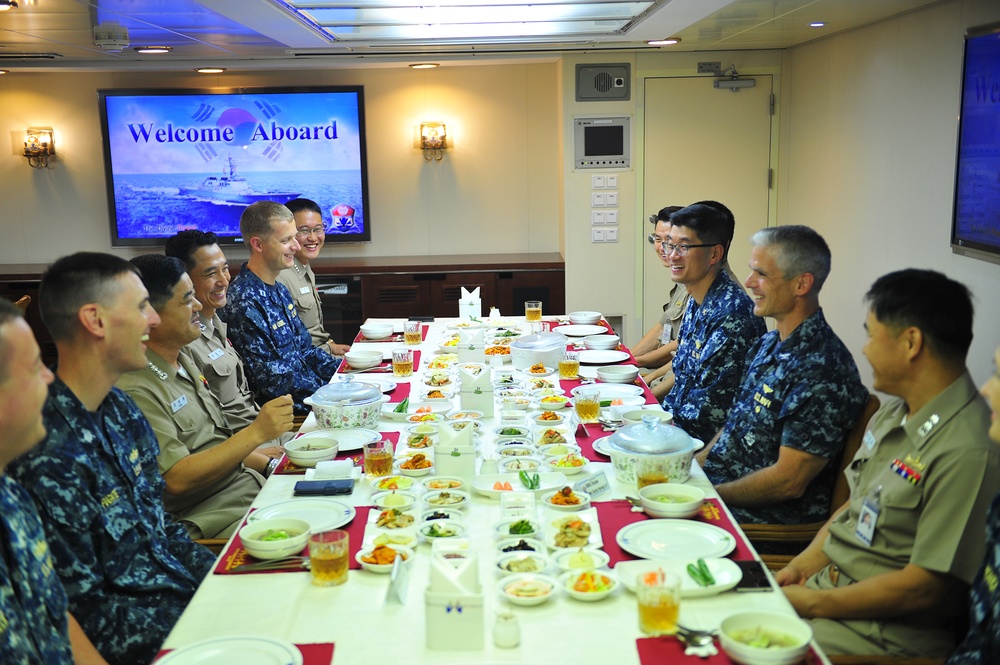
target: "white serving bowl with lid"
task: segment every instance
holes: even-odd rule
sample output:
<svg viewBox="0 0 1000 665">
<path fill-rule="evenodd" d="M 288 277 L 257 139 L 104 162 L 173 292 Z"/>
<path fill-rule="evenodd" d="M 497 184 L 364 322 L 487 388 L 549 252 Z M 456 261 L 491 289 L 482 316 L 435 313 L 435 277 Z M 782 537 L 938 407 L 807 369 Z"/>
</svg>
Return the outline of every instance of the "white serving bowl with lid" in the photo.
<svg viewBox="0 0 1000 665">
<path fill-rule="evenodd" d="M 540 364 L 549 367 L 557 367 L 566 349 L 568 337 L 560 333 L 552 332 L 544 332 L 524 336 L 514 341 L 511 346 L 511 356 L 514 367 L 519 370 L 525 370 L 536 364 Z"/>
<path fill-rule="evenodd" d="M 355 381 L 352 375 L 340 375 L 339 379 L 321 387 L 311 396 L 304 399 L 304 403 L 312 408 L 319 428 L 326 429 L 361 428 L 366 429 L 376 429 L 381 415 L 382 404 L 389 401 L 389 397 L 383 394 L 380 386 L 362 381 Z"/>
<path fill-rule="evenodd" d="M 664 457 L 667 481 L 674 483 L 683 483 L 689 478 L 695 443 L 689 435 L 675 426 L 663 424 L 655 414 L 644 415 L 641 423 L 622 427 L 609 437 L 608 446 L 616 478 L 623 483 L 636 484 L 636 469 L 638 461 L 643 457 L 656 456 Z"/>
</svg>

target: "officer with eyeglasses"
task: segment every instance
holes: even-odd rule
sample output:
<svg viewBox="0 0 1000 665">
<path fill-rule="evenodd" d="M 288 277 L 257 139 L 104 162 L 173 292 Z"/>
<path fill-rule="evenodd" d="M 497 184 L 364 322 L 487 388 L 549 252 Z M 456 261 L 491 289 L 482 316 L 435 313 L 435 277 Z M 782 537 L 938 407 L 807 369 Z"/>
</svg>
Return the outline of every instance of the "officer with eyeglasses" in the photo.
<svg viewBox="0 0 1000 665">
<path fill-rule="evenodd" d="M 691 435 L 706 441 L 712 438 L 724 422 L 746 368 L 747 354 L 751 346 L 766 330 L 763 320 L 753 315 L 753 303 L 740 284 L 729 277 L 722 267 L 734 230 L 733 219 L 716 207 L 701 202 L 672 213 L 666 236 L 661 236 L 661 252 L 673 281 L 684 286 L 690 295 L 679 333 L 679 345 L 673 361 L 674 385 L 663 401 L 664 409 L 673 413 L 675 423 Z"/>
<path fill-rule="evenodd" d="M 296 238 L 301 248 L 295 253 L 293 265 L 279 273 L 277 282 L 283 284 L 289 291 L 295 303 L 299 317 L 310 333 L 312 344 L 336 356 L 342 356 L 351 349 L 349 345 L 336 343 L 323 326 L 322 303 L 317 289 L 315 275 L 309 262 L 318 257 L 325 242 L 325 231 L 322 211 L 318 204 L 308 199 L 295 199 L 284 205 L 292 211 L 296 228 Z"/>
</svg>

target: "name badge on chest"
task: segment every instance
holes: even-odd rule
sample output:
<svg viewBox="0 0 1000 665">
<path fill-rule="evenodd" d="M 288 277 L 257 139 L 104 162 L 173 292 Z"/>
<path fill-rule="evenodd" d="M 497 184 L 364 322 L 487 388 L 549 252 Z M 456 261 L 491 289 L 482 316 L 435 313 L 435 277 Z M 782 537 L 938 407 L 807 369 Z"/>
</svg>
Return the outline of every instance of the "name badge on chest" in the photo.
<svg viewBox="0 0 1000 665">
<path fill-rule="evenodd" d="M 214 361 L 220 358 L 224 355 L 224 349 L 216 349 L 207 356 L 210 361 Z"/>
<path fill-rule="evenodd" d="M 185 395 L 182 395 L 175 400 L 170 404 L 172 413 L 176 413 L 182 408 L 188 404 L 188 401 Z"/>
<path fill-rule="evenodd" d="M 301 286 L 299 290 L 300 294 L 307 294 L 311 292 L 311 287 L 307 285 L 308 286 Z"/>
<path fill-rule="evenodd" d="M 883 486 L 879 486 L 864 499 L 858 518 L 855 535 L 861 542 L 870 547 L 872 542 L 877 521 L 880 511 L 880 499 Z"/>
</svg>

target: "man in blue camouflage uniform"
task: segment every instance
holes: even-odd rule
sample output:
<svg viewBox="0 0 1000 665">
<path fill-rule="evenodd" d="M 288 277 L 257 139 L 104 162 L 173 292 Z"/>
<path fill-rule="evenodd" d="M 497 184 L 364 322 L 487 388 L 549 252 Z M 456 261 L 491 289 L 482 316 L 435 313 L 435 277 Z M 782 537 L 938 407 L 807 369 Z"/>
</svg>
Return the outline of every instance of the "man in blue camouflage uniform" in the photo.
<svg viewBox="0 0 1000 665">
<path fill-rule="evenodd" d="M 967 591 L 982 563 L 985 550 L 984 526 L 991 500 L 1000 488 L 1000 449 L 989 441 L 989 406 L 977 392 L 965 364 L 973 335 L 973 304 L 968 288 L 935 271 L 907 269 L 880 277 L 867 292 L 866 342 L 863 351 L 872 368 L 874 389 L 890 396 L 867 425 L 861 446 L 845 472 L 852 492 L 805 550 L 774 576 L 798 614 L 810 622 L 815 639 L 828 654 L 945 658 L 955 647 L 955 624 L 967 611 Z"/>
<path fill-rule="evenodd" d="M 973 584 L 970 594 L 970 627 L 966 637 L 945 665 L 992 665 L 1000 661 L 1000 492 L 992 500 L 988 518 L 986 534 L 987 538 L 985 558 Z M 1000 444 L 1000 347 L 995 352 L 994 374 L 983 387 L 981 392 L 990 404 L 992 415 L 989 436 L 995 444 Z"/>
<path fill-rule="evenodd" d="M 679 334 L 679 345 L 673 361 L 674 385 L 663 401 L 663 408 L 673 413 L 675 423 L 692 436 L 706 441 L 716 434 L 724 422 L 745 370 L 747 353 L 752 345 L 766 330 L 762 320 L 753 315 L 753 305 L 743 288 L 721 269 L 734 231 L 733 224 L 720 210 L 704 204 L 694 204 L 672 214 L 666 242 L 662 246 L 674 282 L 685 285 L 690 296 Z"/>
<path fill-rule="evenodd" d="M 850 352 L 824 320 L 818 294 L 830 270 L 830 250 L 818 233 L 804 226 L 783 226 L 761 230 L 752 237 L 751 274 L 746 283 L 752 294 L 755 316 L 775 318 L 777 328 L 763 337 L 751 351 L 749 368 L 717 441 L 698 456 L 707 475 L 740 523 L 796 524 L 820 521 L 828 516 L 836 470 L 829 462 L 837 457 L 845 437 L 861 413 L 868 395 Z"/>
<path fill-rule="evenodd" d="M 42 317 L 58 349 L 59 363 L 44 411 L 48 440 L 10 466 L 11 475 L 30 493 L 41 516 L 58 572 L 69 599 L 70 609 L 87 636 L 109 663 L 132 665 L 151 661 L 215 559 L 165 514 L 162 499 L 164 484 L 155 464 L 158 448 L 154 433 L 132 400 L 112 386 L 122 373 L 146 366 L 144 339 L 159 320 L 136 271 L 127 261 L 107 254 L 81 253 L 58 260 L 43 277 L 39 297 Z"/>
<path fill-rule="evenodd" d="M 244 360 L 251 388 L 260 402 L 291 393 L 296 413 L 306 414 L 309 410 L 302 401 L 328 382 L 340 364 L 340 359 L 312 345 L 311 336 L 299 317 L 289 291 L 276 281 L 281 271 L 293 265 L 295 253 L 300 247 L 296 239 L 296 229 L 292 213 L 282 205 L 268 200 L 250 204 L 241 216 L 240 231 L 250 252 L 250 258 L 230 285 L 225 315 L 233 345 Z"/>
<path fill-rule="evenodd" d="M 74 660 L 69 634 L 66 595 L 58 578 L 40 519 L 32 501 L 25 491 L 4 472 L 8 464 L 37 444 L 46 434 L 41 413 L 53 375 L 42 363 L 38 346 L 30 329 L 15 306 L 5 299 L 0 299 L 0 430 L 4 433 L 0 441 L 0 652 L 4 663 L 70 665 Z"/>
</svg>

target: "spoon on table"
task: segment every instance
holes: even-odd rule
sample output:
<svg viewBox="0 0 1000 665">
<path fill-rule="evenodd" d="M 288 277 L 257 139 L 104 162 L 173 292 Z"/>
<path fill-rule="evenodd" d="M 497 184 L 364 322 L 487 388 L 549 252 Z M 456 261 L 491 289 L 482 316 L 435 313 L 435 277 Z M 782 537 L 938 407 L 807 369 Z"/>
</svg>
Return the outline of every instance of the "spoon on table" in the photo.
<svg viewBox="0 0 1000 665">
<path fill-rule="evenodd" d="M 678 629 L 676 635 L 680 641 L 686 645 L 685 655 L 696 655 L 704 659 L 719 654 L 714 645 L 714 631 L 694 630 L 683 627 L 678 624 Z"/>
</svg>

